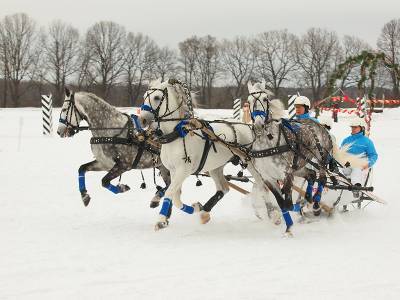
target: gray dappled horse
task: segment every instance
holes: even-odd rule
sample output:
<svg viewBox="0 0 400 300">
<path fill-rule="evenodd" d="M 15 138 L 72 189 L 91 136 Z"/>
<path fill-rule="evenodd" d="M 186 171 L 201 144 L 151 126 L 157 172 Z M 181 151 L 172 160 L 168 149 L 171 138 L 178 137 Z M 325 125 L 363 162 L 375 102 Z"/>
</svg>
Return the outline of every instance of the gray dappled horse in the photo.
<svg viewBox="0 0 400 300">
<path fill-rule="evenodd" d="M 313 208 L 316 215 L 320 213 L 320 205 L 321 193 L 326 181 L 326 166 L 332 157 L 341 164 L 348 163 L 353 166 L 361 166 L 365 165 L 365 160 L 346 152 L 347 148 L 339 149 L 325 128 L 312 120 L 283 120 L 284 108 L 282 103 L 279 99 L 269 100 L 270 93 L 263 83 L 249 84 L 249 100 L 256 138 L 253 144 L 252 155 L 255 168 L 266 182 L 270 183 L 269 188 L 275 197 L 282 211 L 287 227 L 287 232 L 290 232 L 290 228 L 293 223 L 290 216 L 289 210 L 299 210 L 299 204 L 293 205 L 291 196 L 292 192 L 293 176 L 304 177 L 308 182 L 306 193 L 306 200 L 313 203 Z M 317 191 L 312 195 L 313 184 L 317 178 L 316 168 L 319 174 Z M 284 183 L 281 190 L 280 183 Z"/>
<path fill-rule="evenodd" d="M 107 171 L 107 173 L 102 179 L 102 185 L 115 194 L 125 192 L 131 189 L 126 185 L 122 184 L 114 185 L 110 181 L 116 178 L 126 171 L 133 169 L 144 169 L 156 167 L 160 169 L 161 175 L 167 187 L 170 183 L 169 171 L 161 164 L 159 157 L 159 150 L 151 146 L 144 141 L 139 141 L 136 135 L 141 127 L 139 119 L 131 119 L 131 116 L 120 112 L 102 99 L 93 94 L 85 92 L 80 92 L 74 93 L 67 89 L 65 99 L 60 113 L 59 126 L 57 132 L 60 137 L 71 137 L 83 127 L 78 126 L 82 120 L 86 121 L 93 136 L 91 140 L 91 147 L 95 160 L 79 166 L 79 188 L 84 205 L 87 206 L 90 201 L 90 197 L 86 190 L 85 181 L 85 173 L 88 171 Z M 151 203 L 151 207 L 157 207 L 165 189 L 159 188 Z"/>
</svg>

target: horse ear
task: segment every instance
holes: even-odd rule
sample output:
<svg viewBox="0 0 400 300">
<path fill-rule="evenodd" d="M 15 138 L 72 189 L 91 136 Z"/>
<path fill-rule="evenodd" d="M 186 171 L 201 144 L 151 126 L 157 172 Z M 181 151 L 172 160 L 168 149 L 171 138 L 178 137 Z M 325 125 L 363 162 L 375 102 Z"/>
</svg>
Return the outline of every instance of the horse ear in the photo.
<svg viewBox="0 0 400 300">
<path fill-rule="evenodd" d="M 152 87 L 160 86 L 162 82 L 161 78 L 157 78 L 157 79 L 152 81 L 149 86 Z"/>
<path fill-rule="evenodd" d="M 67 98 L 68 96 L 68 99 L 71 95 L 71 91 L 66 87 L 65 88 L 65 94 Z"/>
<path fill-rule="evenodd" d="M 267 87 L 266 86 L 266 82 L 264 78 L 263 78 L 261 82 L 261 88 L 265 90 Z"/>
<path fill-rule="evenodd" d="M 253 85 L 251 81 L 249 79 L 248 84 L 248 90 L 251 91 L 253 87 Z"/>
</svg>

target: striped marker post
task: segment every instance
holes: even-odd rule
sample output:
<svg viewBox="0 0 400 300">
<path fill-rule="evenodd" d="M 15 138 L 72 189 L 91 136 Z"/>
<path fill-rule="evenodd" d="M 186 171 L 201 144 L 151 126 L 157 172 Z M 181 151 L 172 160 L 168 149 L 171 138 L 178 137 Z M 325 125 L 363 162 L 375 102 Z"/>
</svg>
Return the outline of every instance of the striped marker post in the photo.
<svg viewBox="0 0 400 300">
<path fill-rule="evenodd" d="M 294 103 L 295 99 L 299 96 L 297 95 L 289 95 L 288 106 L 288 111 L 289 119 L 293 118 L 295 114 L 295 107 Z"/>
<path fill-rule="evenodd" d="M 49 96 L 45 95 L 41 96 L 42 109 L 43 131 L 43 135 L 52 135 L 53 130 L 52 109 L 52 95 L 50 94 Z"/>
<path fill-rule="evenodd" d="M 364 94 L 364 97 L 360 99 L 360 102 L 358 107 L 359 109 L 359 115 L 362 119 L 363 118 L 366 116 L 367 104 L 366 97 Z"/>
<path fill-rule="evenodd" d="M 233 118 L 237 120 L 240 120 L 241 101 L 241 99 L 239 98 L 237 99 L 235 99 L 233 103 Z"/>
</svg>

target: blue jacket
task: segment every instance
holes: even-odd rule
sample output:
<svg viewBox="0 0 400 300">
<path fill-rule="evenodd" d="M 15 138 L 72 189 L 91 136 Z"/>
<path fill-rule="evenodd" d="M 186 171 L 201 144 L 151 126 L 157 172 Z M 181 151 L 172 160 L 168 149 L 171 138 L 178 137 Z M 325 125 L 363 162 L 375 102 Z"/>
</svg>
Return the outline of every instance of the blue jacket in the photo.
<svg viewBox="0 0 400 300">
<path fill-rule="evenodd" d="M 348 152 L 356 155 L 361 154 L 368 158 L 369 163 L 369 167 L 373 166 L 377 160 L 378 156 L 373 142 L 361 132 L 356 134 L 348 136 L 348 137 L 344 139 L 341 145 L 342 147 L 347 144 L 351 144 L 350 148 L 349 148 Z"/>
<path fill-rule="evenodd" d="M 317 118 L 311 117 L 309 113 L 305 113 L 301 115 L 295 115 L 295 117 L 294 118 L 298 120 L 306 119 L 310 119 L 318 123 L 320 122 L 316 119 Z"/>
</svg>

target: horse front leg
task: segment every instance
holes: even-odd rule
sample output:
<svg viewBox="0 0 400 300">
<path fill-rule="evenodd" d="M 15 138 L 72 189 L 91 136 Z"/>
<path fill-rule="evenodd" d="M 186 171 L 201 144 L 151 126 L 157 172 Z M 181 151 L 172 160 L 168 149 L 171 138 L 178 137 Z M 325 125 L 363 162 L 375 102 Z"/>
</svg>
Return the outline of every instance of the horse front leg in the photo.
<svg viewBox="0 0 400 300">
<path fill-rule="evenodd" d="M 229 188 L 228 183 L 223 173 L 223 170 L 224 166 L 221 167 L 210 171 L 209 172 L 209 173 L 214 182 L 216 186 L 216 192 L 206 203 L 203 207 L 200 216 L 201 223 L 204 224 L 208 223 L 210 219 L 210 213 L 213 207 L 223 198 L 225 194 L 229 192 Z"/>
<path fill-rule="evenodd" d="M 102 179 L 102 186 L 115 194 L 123 193 L 131 189 L 128 185 L 122 184 L 115 185 L 111 184 L 111 181 L 119 176 L 126 171 L 128 170 L 122 166 L 118 161 L 112 168 Z"/>
<path fill-rule="evenodd" d="M 165 193 L 171 182 L 171 178 L 169 170 L 167 169 L 162 165 L 159 168 L 161 176 L 165 184 L 165 187 L 163 187 L 160 189 L 158 189 L 155 195 L 152 199 L 150 203 L 150 207 L 153 208 L 155 208 L 159 206 L 160 201 L 163 196 L 164 198 Z"/>
<path fill-rule="evenodd" d="M 186 170 L 178 170 L 180 171 L 171 172 L 171 183 L 166 192 L 161 209 L 159 215 L 159 221 L 155 224 L 155 231 L 165 228 L 169 225 L 168 219 L 170 215 L 172 205 L 173 205 L 182 211 L 188 214 L 193 214 L 194 212 L 198 212 L 202 209 L 202 205 L 198 202 L 190 206 L 183 203 L 180 198 L 181 194 L 181 190 L 183 182 L 191 173 Z"/>
<path fill-rule="evenodd" d="M 265 192 L 271 191 L 275 198 L 281 210 L 283 218 L 286 224 L 286 228 L 285 232 L 286 236 L 292 236 L 291 229 L 293 222 L 289 212 L 291 210 L 293 210 L 293 205 L 286 205 L 285 199 L 283 198 L 281 193 L 280 188 L 277 182 L 265 174 L 266 179 L 264 179 L 256 169 L 252 162 L 247 166 L 250 172 L 253 176 L 256 181 L 260 186 L 264 187 Z"/>
<path fill-rule="evenodd" d="M 102 167 L 101 163 L 96 160 L 95 160 L 88 163 L 84 164 L 79 167 L 78 172 L 79 192 L 80 190 L 82 200 L 85 206 L 88 206 L 89 202 L 90 202 L 91 198 L 87 192 L 85 180 L 85 173 L 89 171 L 102 171 L 106 170 Z"/>
</svg>

